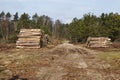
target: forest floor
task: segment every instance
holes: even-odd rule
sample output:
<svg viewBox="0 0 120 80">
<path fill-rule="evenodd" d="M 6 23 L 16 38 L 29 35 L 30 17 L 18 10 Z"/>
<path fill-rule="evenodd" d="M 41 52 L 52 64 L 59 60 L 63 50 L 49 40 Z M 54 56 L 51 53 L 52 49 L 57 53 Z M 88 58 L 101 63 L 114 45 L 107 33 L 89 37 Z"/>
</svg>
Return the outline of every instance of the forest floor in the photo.
<svg viewBox="0 0 120 80">
<path fill-rule="evenodd" d="M 101 50 L 101 49 L 95 50 L 97 49 L 88 49 L 80 45 L 75 45 L 68 43 L 64 43 L 53 47 L 37 49 L 17 49 L 13 47 L 9 46 L 8 47 L 2 46 L 0 48 L 0 80 L 17 80 L 15 79 L 24 80 L 120 80 L 120 49 L 111 49 L 107 51 L 106 49 Z"/>
</svg>

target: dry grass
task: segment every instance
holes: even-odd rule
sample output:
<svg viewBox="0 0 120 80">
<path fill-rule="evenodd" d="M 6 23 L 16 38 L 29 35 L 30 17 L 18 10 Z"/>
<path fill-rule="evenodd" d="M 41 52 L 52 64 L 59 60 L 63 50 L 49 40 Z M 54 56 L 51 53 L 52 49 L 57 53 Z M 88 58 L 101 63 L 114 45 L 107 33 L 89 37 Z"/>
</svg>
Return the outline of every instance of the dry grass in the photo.
<svg viewBox="0 0 120 80">
<path fill-rule="evenodd" d="M 109 63 L 112 67 L 112 68 L 116 69 L 120 69 L 120 51 L 113 51 L 109 52 L 100 52 L 100 54 L 98 54 L 100 58 L 104 60 Z"/>
<path fill-rule="evenodd" d="M 77 46 L 72 44 L 66 43 L 62 44 L 59 44 L 58 46 L 48 49 L 50 48 L 34 49 L 27 49 L 3 48 L 0 53 L 0 78 L 6 78 L 6 80 L 7 80 L 12 77 L 12 76 L 17 75 L 21 78 L 26 78 L 29 80 L 115 80 L 120 79 L 119 75 L 120 70 L 108 69 L 110 67 L 109 64 L 108 64 L 103 61 L 104 59 L 107 63 L 107 61 L 106 57 L 110 56 L 111 57 L 112 55 L 112 59 L 109 60 L 116 59 L 120 58 L 118 54 L 116 52 L 116 58 L 111 51 L 111 54 L 107 55 L 107 53 L 101 52 L 102 53 L 98 55 L 101 59 L 98 58 L 95 53 L 98 53 L 99 51 L 90 50 L 77 45 Z M 118 53 L 120 53 L 119 50 Z M 101 60 L 102 58 L 103 60 Z"/>
</svg>

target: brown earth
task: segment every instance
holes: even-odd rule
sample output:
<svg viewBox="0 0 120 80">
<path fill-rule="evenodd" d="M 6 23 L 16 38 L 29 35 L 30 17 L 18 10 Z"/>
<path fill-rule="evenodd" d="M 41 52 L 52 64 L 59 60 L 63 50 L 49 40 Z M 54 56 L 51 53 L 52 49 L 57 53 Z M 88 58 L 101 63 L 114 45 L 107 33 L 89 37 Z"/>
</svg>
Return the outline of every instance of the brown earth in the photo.
<svg viewBox="0 0 120 80">
<path fill-rule="evenodd" d="M 120 80 L 120 68 L 116 69 L 113 69 L 110 64 L 100 59 L 97 55 L 99 52 L 100 51 L 91 50 L 80 46 L 67 43 L 64 43 L 52 48 L 34 49 L 17 49 L 13 48 L 2 50 L 0 53 L 0 80 L 13 80 L 17 79 L 24 80 Z"/>
</svg>

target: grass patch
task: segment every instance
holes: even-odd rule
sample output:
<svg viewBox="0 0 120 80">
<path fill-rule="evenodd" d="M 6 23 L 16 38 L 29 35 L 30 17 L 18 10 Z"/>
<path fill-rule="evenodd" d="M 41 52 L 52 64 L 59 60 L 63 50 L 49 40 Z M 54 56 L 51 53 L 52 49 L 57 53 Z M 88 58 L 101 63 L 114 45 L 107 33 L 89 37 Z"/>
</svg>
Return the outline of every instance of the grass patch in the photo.
<svg viewBox="0 0 120 80">
<path fill-rule="evenodd" d="M 102 52 L 99 54 L 97 55 L 103 60 L 104 60 L 109 63 L 112 67 L 112 68 L 116 69 L 120 69 L 120 51 L 114 51 L 110 52 Z"/>
</svg>

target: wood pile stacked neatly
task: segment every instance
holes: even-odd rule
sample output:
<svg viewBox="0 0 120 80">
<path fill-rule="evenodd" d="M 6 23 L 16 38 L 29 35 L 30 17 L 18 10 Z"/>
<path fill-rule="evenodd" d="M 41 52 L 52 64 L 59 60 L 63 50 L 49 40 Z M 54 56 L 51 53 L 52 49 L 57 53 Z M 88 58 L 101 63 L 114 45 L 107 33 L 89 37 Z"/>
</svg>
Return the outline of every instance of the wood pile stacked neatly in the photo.
<svg viewBox="0 0 120 80">
<path fill-rule="evenodd" d="M 87 47 L 95 48 L 99 47 L 103 48 L 110 47 L 110 46 L 112 43 L 110 38 L 106 37 L 89 37 L 87 40 Z"/>
<path fill-rule="evenodd" d="M 40 48 L 40 43 L 41 37 L 43 33 L 41 32 L 44 32 L 40 29 L 21 29 L 19 35 L 18 34 L 18 39 L 16 43 L 16 47 L 19 48 Z"/>
</svg>

